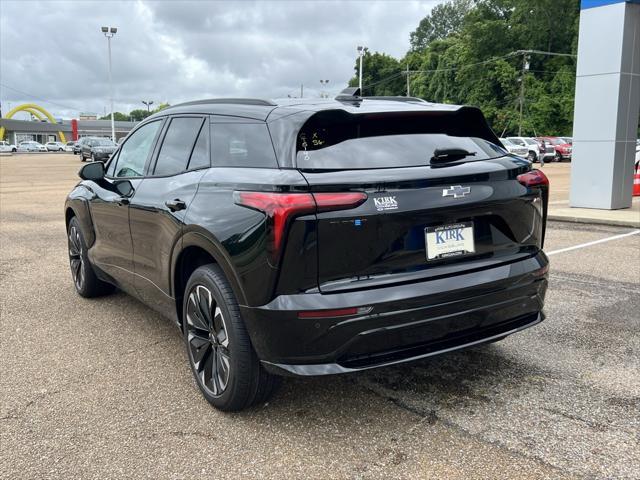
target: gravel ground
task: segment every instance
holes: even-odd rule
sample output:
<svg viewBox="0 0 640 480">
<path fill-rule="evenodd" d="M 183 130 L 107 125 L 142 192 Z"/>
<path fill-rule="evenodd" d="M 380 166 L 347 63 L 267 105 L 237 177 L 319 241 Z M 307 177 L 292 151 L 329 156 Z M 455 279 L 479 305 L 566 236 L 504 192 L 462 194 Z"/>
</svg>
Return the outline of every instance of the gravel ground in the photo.
<svg viewBox="0 0 640 480">
<path fill-rule="evenodd" d="M 77 156 L 41 155 L 0 156 L 0 446 L 0 478 L 186 478 L 200 477 L 297 478 L 640 478 L 640 238 L 640 234 L 553 256 L 545 323 L 500 342 L 408 365 L 345 376 L 287 380 L 269 404 L 238 414 L 217 413 L 202 399 L 191 377 L 180 335 L 172 325 L 132 298 L 120 293 L 97 300 L 84 300 L 74 293 L 68 266 L 62 207 L 80 164 Z M 630 231 L 624 228 L 550 223 L 546 250 L 550 251 Z"/>
</svg>

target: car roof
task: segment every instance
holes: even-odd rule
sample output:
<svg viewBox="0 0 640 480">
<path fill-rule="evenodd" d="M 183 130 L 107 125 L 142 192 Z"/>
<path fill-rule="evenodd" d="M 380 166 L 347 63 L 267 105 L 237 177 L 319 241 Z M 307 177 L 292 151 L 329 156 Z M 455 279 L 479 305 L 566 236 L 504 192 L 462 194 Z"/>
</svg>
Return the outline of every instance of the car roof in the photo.
<svg viewBox="0 0 640 480">
<path fill-rule="evenodd" d="M 169 107 L 147 118 L 161 117 L 172 114 L 203 114 L 220 115 L 241 117 L 264 121 L 271 120 L 302 111 L 342 110 L 348 113 L 366 113 L 431 110 L 436 111 L 455 111 L 463 107 L 456 105 L 429 103 L 417 98 L 409 97 L 353 97 L 353 100 L 346 100 L 342 96 L 340 100 L 334 99 L 292 98 L 270 100 L 246 98 L 212 99 L 189 102 Z"/>
</svg>

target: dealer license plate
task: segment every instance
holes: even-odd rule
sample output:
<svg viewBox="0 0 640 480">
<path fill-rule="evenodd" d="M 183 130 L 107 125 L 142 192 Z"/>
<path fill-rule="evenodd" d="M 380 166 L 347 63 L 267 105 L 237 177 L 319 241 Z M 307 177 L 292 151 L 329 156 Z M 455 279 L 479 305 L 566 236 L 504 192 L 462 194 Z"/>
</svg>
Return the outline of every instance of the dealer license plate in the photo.
<svg viewBox="0 0 640 480">
<path fill-rule="evenodd" d="M 475 252 L 475 247 L 472 221 L 453 224 L 425 228 L 425 240 L 427 260 L 437 260 L 457 256 L 470 254 Z"/>
</svg>

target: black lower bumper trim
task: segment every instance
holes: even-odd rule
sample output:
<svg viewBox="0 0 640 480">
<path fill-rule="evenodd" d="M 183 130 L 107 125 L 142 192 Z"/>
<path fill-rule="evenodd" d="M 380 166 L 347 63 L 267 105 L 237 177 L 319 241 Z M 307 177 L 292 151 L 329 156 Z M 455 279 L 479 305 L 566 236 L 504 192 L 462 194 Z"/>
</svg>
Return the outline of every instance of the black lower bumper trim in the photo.
<svg viewBox="0 0 640 480">
<path fill-rule="evenodd" d="M 533 326 L 544 320 L 544 313 L 539 313 L 522 317 L 464 335 L 418 346 L 351 358 L 335 363 L 294 365 L 290 364 L 281 364 L 262 361 L 265 367 L 273 373 L 291 376 L 316 376 L 346 373 L 409 362 L 494 341 Z"/>
</svg>

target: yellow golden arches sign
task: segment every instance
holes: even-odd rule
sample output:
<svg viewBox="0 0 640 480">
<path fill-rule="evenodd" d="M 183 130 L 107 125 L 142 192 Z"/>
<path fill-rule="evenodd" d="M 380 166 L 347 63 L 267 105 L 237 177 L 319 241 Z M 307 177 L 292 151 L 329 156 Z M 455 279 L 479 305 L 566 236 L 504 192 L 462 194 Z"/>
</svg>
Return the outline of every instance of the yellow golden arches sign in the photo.
<svg viewBox="0 0 640 480">
<path fill-rule="evenodd" d="M 53 125 L 57 123 L 53 116 L 47 111 L 43 108 L 38 105 L 34 104 L 24 104 L 16 107 L 11 110 L 3 117 L 8 119 L 13 117 L 17 112 L 24 111 L 30 113 L 34 115 L 40 120 L 44 120 L 45 116 Z M 58 131 L 59 140 L 64 143 L 66 143 L 66 139 L 62 131 Z M 5 128 L 0 126 L 0 139 L 4 139 Z"/>
</svg>

